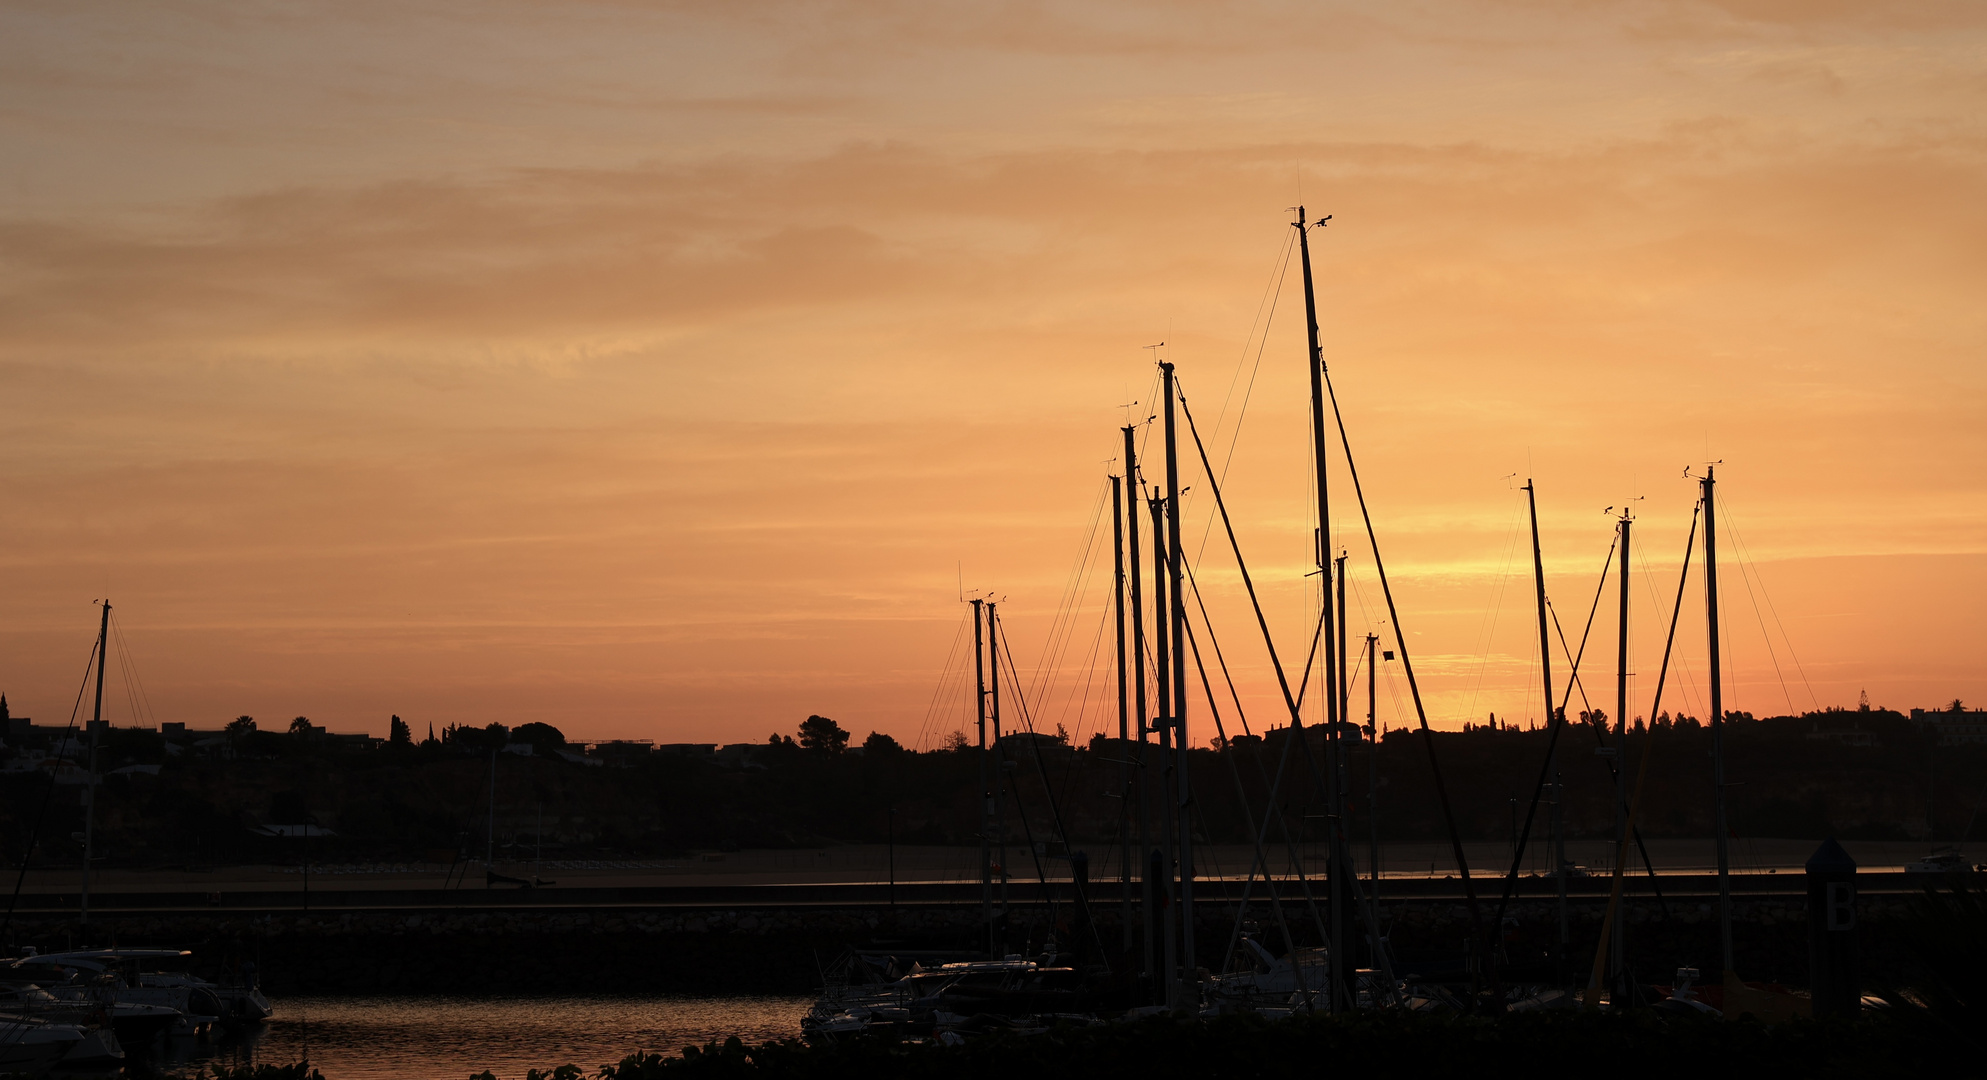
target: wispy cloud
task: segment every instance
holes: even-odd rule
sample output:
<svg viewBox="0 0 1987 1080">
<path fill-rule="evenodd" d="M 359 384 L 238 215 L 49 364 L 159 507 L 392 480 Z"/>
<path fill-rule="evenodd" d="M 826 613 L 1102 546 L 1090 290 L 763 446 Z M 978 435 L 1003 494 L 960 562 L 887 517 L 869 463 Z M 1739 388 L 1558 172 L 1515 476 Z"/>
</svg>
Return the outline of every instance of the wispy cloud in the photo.
<svg viewBox="0 0 1987 1080">
<path fill-rule="evenodd" d="M 1325 344 L 1402 603 L 1443 717 L 1525 700 L 1526 620 L 1493 616 L 1525 588 L 1508 473 L 1537 476 L 1555 598 L 1585 599 L 1610 528 L 1600 509 L 1641 494 L 1645 572 L 1670 580 L 1695 491 L 1682 466 L 1724 459 L 1735 523 L 1833 693 L 1873 674 L 1862 629 L 1977 593 L 1987 538 L 1981 291 L 1987 284 L 1987 143 L 1967 102 L 1966 13 L 1932 5 L 1875 23 L 1848 9 L 1523 3 L 1479 8 L 1053 5 L 780 7 L 596 5 L 562 12 L 498 6 L 472 27 L 457 8 L 291 9 L 273 22 L 183 5 L 165 34 L 112 34 L 93 17 L 29 11 L 41 72 L 0 118 L 21 196 L 0 221 L 0 378 L 12 410 L 0 497 L 19 508 L 0 557 L 23 693 L 53 699 L 67 671 L 54 644 L 80 602 L 111 591 L 173 675 L 175 707 L 226 715 L 263 708 L 466 717 L 567 708 L 606 733 L 662 721 L 686 737 L 762 737 L 764 717 L 836 708 L 900 732 L 922 714 L 962 577 L 1003 591 L 1027 653 L 1057 610 L 1130 400 L 1148 395 L 1147 344 L 1164 339 L 1201 411 L 1235 382 L 1255 387 L 1226 492 L 1286 648 L 1309 626 L 1304 373 L 1289 292 L 1260 354 L 1243 347 L 1298 199 L 1335 219 L 1315 240 Z M 1969 631 L 1927 639 L 1898 691 L 1966 678 Z M 1239 643 L 1250 632 L 1217 538 L 1202 577 Z M 1892 584 L 1844 604 L 1824 564 Z M 1269 705 L 1269 672 L 1236 645 L 1245 696 Z M 1357 519 L 1339 507 L 1340 541 L 1360 549 Z M 1478 655 L 1504 656 L 1477 692 Z"/>
</svg>

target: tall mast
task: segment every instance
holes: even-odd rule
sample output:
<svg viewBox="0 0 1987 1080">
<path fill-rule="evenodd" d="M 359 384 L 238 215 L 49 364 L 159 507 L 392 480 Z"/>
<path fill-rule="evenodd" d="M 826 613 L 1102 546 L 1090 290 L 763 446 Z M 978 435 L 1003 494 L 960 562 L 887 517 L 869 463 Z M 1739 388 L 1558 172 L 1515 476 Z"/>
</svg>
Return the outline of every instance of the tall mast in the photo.
<svg viewBox="0 0 1987 1080">
<path fill-rule="evenodd" d="M 86 926 L 88 922 L 93 836 L 94 806 L 98 792 L 97 785 L 98 744 L 101 737 L 102 706 L 108 642 L 108 621 L 112 605 L 106 598 L 102 604 L 99 641 L 97 648 L 97 666 L 93 717 L 88 729 L 89 747 L 88 785 L 86 793 L 85 847 L 80 902 L 80 922 Z"/>
<path fill-rule="evenodd" d="M 1542 700 L 1547 713 L 1548 728 L 1555 724 L 1558 713 L 1553 704 L 1553 682 L 1551 674 L 1551 657 L 1546 592 L 1543 575 L 1542 551 L 1537 518 L 1535 485 L 1529 477 L 1525 488 L 1528 498 L 1534 566 L 1536 610 L 1538 625 L 1542 688 Z"/>
<path fill-rule="evenodd" d="M 1336 558 L 1335 596 L 1337 623 L 1337 642 L 1339 686 L 1340 716 L 1345 723 L 1350 724 L 1351 669 L 1348 660 L 1348 629 L 1346 615 L 1346 564 L 1349 557 L 1342 551 Z"/>
<path fill-rule="evenodd" d="M 995 959 L 1005 956 L 1006 942 L 1005 930 L 1009 916 L 1008 885 L 1011 876 L 1005 840 L 1004 795 L 1006 764 L 1002 747 L 1000 661 L 1001 643 L 996 603 L 989 599 L 986 605 L 990 715 L 992 734 L 993 795 L 991 803 L 993 815 L 994 845 L 998 870 L 998 910 L 1002 933 Z"/>
<path fill-rule="evenodd" d="M 1328 820 L 1331 831 L 1330 851 L 1335 859 L 1331 875 L 1331 933 L 1334 944 L 1349 941 L 1345 931 L 1345 896 L 1351 875 L 1351 861 L 1346 824 L 1349 817 L 1349 778 L 1346 768 L 1348 754 L 1342 728 L 1348 722 L 1350 669 L 1347 664 L 1347 643 L 1345 567 L 1348 556 L 1341 553 L 1332 562 L 1335 572 L 1332 578 L 1336 607 L 1336 640 L 1328 646 L 1336 651 L 1338 685 L 1333 688 L 1338 704 L 1337 715 L 1340 722 L 1334 722 L 1327 733 L 1328 764 L 1331 770 L 1331 804 Z M 1346 993 L 1346 1007 L 1350 1008 L 1356 1001 L 1351 984 L 1334 977 L 1334 987 Z M 1350 949 L 1348 945 L 1346 952 L 1348 968 L 1350 964 Z"/>
<path fill-rule="evenodd" d="M 1627 688 L 1629 657 L 1630 561 L 1632 517 L 1625 507 L 1618 522 L 1621 537 L 1620 550 L 1616 740 L 1615 750 L 1616 812 L 1616 851 L 1618 860 L 1626 857 L 1627 802 L 1626 791 L 1629 701 Z M 1627 983 L 1625 948 L 1625 919 L 1615 919 L 1610 945 L 1617 1008 L 1626 1007 Z"/>
<path fill-rule="evenodd" d="M 1701 483 L 1704 508 L 1705 562 L 1707 618 L 1707 640 L 1710 656 L 1710 694 L 1714 795 L 1714 820 L 1719 888 L 1719 908 L 1722 961 L 1725 973 L 1731 972 L 1734 965 L 1729 881 L 1728 828 L 1726 818 L 1724 759 L 1722 744 L 1724 727 L 1722 699 L 1721 657 L 1715 534 L 1715 467 L 1708 466 Z"/>
<path fill-rule="evenodd" d="M 999 953 L 995 939 L 992 899 L 992 840 L 993 796 L 990 779 L 986 702 L 985 655 L 982 612 L 983 599 L 972 599 L 974 623 L 974 649 L 980 786 L 982 793 L 982 823 L 980 831 L 982 844 L 982 917 L 987 933 L 989 958 L 998 959 Z"/>
<path fill-rule="evenodd" d="M 1167 497 L 1169 590 L 1173 666 L 1172 723 L 1176 737 L 1177 808 L 1182 951 L 1178 973 L 1181 1006 L 1198 1008 L 1193 998 L 1196 963 L 1193 884 L 1194 870 L 1191 818 L 1190 741 L 1187 719 L 1188 652 L 1185 643 L 1184 563 L 1181 525 L 1182 509 L 1176 434 L 1176 400 L 1178 396 L 1173 364 L 1161 363 L 1165 394 L 1164 429 L 1168 493 Z"/>
<path fill-rule="evenodd" d="M 1126 524 L 1131 618 L 1132 680 L 1138 743 L 1133 774 L 1141 887 L 1142 954 L 1137 971 L 1149 974 L 1155 945 L 1154 892 L 1156 884 L 1150 871 L 1145 747 L 1149 734 L 1145 673 L 1145 641 L 1140 563 L 1139 506 L 1141 499 L 1134 425 L 1122 428 L 1125 446 L 1128 499 Z"/>
<path fill-rule="evenodd" d="M 1529 476 L 1525 488 L 1527 492 L 1533 551 L 1536 607 L 1543 701 L 1547 716 L 1548 739 L 1555 757 L 1557 726 L 1563 719 L 1563 711 L 1555 708 L 1553 685 L 1546 591 L 1543 577 L 1542 548 L 1537 517 L 1535 483 Z M 1565 887 L 1562 859 L 1554 864 L 1560 900 L 1561 932 L 1560 946 L 1554 953 L 1564 971 L 1564 905 Z M 1554 851 L 1559 851 L 1559 793 L 1555 788 L 1553 810 Z"/>
<path fill-rule="evenodd" d="M 1112 476 L 1112 499 L 1115 572 L 1113 602 L 1115 626 L 1119 753 L 1129 753 L 1129 717 L 1127 673 L 1125 599 L 1126 595 L 1126 565 L 1124 545 L 1124 477 Z M 1120 871 L 1121 921 L 1124 952 L 1129 953 L 1132 947 L 1131 870 L 1133 847 L 1130 825 L 1130 764 L 1121 764 L 1121 817 L 1124 822 L 1124 830 Z"/>
<path fill-rule="evenodd" d="M 1335 644 L 1339 637 L 1334 626 L 1331 564 L 1327 556 L 1331 541 L 1323 361 L 1308 240 L 1309 222 L 1304 207 L 1299 205 L 1293 226 L 1299 232 L 1302 273 L 1307 323 L 1307 340 L 1318 529 L 1315 555 L 1321 579 L 1322 628 L 1321 639 L 1325 644 L 1323 681 L 1328 745 L 1336 736 L 1340 703 L 1340 682 Z M 1343 988 L 1341 970 L 1342 911 L 1339 836 L 1335 827 L 1328 832 L 1327 872 L 1331 881 L 1332 933 L 1332 1007 L 1335 1012 Z M 1337 769 L 1328 771 L 1328 802 L 1335 816 L 1338 810 Z"/>
<path fill-rule="evenodd" d="M 1377 730 L 1377 665 L 1379 661 L 1377 646 L 1378 636 L 1369 632 L 1365 639 L 1369 677 L 1368 682 L 1368 701 L 1366 731 L 1368 739 L 1368 757 L 1369 761 L 1367 803 L 1369 834 L 1369 864 L 1373 885 L 1373 898 L 1377 905 L 1381 880 L 1381 870 L 1377 813 L 1378 764 L 1377 757 L 1380 742 Z"/>
<path fill-rule="evenodd" d="M 1153 531 L 1152 552 L 1154 563 L 1154 630 L 1156 715 L 1152 725 L 1159 736 L 1159 803 L 1160 847 L 1156 854 L 1158 887 L 1164 891 L 1162 898 L 1162 993 L 1165 1004 L 1175 1004 L 1178 941 L 1174 881 L 1174 818 L 1167 795 L 1173 775 L 1172 760 L 1172 671 L 1170 624 L 1169 576 L 1166 557 L 1165 498 L 1155 497 L 1149 500 Z"/>
</svg>

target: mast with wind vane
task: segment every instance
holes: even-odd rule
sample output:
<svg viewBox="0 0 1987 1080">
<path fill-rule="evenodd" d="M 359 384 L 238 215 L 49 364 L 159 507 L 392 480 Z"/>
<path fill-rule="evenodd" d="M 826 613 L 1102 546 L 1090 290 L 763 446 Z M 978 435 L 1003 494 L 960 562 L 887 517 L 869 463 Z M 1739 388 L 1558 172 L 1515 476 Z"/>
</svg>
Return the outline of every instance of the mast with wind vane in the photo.
<svg viewBox="0 0 1987 1080">
<path fill-rule="evenodd" d="M 974 623 L 974 657 L 976 692 L 975 696 L 979 755 L 979 774 L 982 804 L 980 837 L 981 841 L 982 921 L 986 930 L 989 959 L 998 959 L 1000 955 L 996 934 L 993 910 L 993 877 L 992 844 L 994 799 L 990 781 L 989 750 L 987 735 L 985 649 L 983 614 L 984 601 L 980 597 L 972 600 Z"/>
<path fill-rule="evenodd" d="M 1159 738 L 1158 810 L 1159 848 L 1151 852 L 1149 866 L 1161 912 L 1160 1000 L 1169 1005 L 1174 1004 L 1179 941 L 1174 883 L 1174 817 L 1167 794 L 1173 778 L 1171 726 L 1173 709 L 1171 673 L 1173 644 L 1166 612 L 1170 611 L 1165 522 L 1165 497 L 1156 495 L 1148 500 L 1153 531 L 1154 593 L 1155 715 L 1151 726 Z"/>
<path fill-rule="evenodd" d="M 1114 562 L 1113 605 L 1116 647 L 1115 656 L 1118 720 L 1118 745 L 1120 753 L 1128 753 L 1129 717 L 1126 641 L 1126 564 L 1124 542 L 1126 477 L 1112 476 L 1111 480 L 1113 523 Z M 1127 758 L 1120 766 L 1120 818 L 1122 825 L 1122 857 L 1120 861 L 1120 882 L 1122 951 L 1128 954 L 1133 946 L 1133 913 L 1131 897 L 1132 869 L 1132 832 L 1129 821 L 1133 762 Z"/>
<path fill-rule="evenodd" d="M 1177 1002 L 1181 1005 L 1198 1005 L 1193 999 L 1197 966 L 1194 917 L 1194 868 L 1191 818 L 1193 809 L 1190 764 L 1191 744 L 1187 719 L 1188 654 L 1185 646 L 1186 620 L 1183 549 L 1181 523 L 1182 490 L 1177 455 L 1176 420 L 1177 387 L 1172 363 L 1160 364 L 1165 397 L 1164 429 L 1167 482 L 1167 560 L 1170 576 L 1168 619 L 1171 625 L 1172 667 L 1170 674 L 1173 687 L 1169 726 L 1175 735 L 1178 833 L 1178 872 L 1181 930 L 1181 954 L 1177 971 Z"/>
<path fill-rule="evenodd" d="M 1298 230 L 1305 306 L 1317 523 L 1316 560 L 1321 581 L 1322 620 L 1320 637 L 1324 644 L 1323 682 L 1328 746 L 1334 748 L 1342 698 L 1337 642 L 1340 636 L 1334 625 L 1332 561 L 1328 558 L 1331 535 L 1323 360 L 1308 239 L 1309 228 L 1324 226 L 1330 215 L 1311 224 L 1302 205 L 1292 226 Z M 1331 901 L 1331 991 L 1329 1009 L 1336 1012 L 1346 1000 L 1341 945 L 1344 935 L 1342 854 L 1339 833 L 1333 820 L 1339 813 L 1338 768 L 1328 757 L 1327 778 L 1329 805 L 1327 867 Z"/>
<path fill-rule="evenodd" d="M 1630 809 L 1626 791 L 1629 699 L 1628 692 L 1631 528 L 1634 518 L 1625 504 L 1618 520 L 1620 541 L 1619 612 L 1618 630 L 1616 743 L 1614 747 L 1616 791 L 1616 859 L 1625 861 Z M 1618 1008 L 1626 1002 L 1629 988 L 1626 964 L 1625 919 L 1617 919 L 1612 922 L 1612 937 L 1608 944 L 1613 972 L 1614 1002 Z"/>
<path fill-rule="evenodd" d="M 1145 641 L 1139 524 L 1141 496 L 1134 425 L 1123 427 L 1128 499 L 1126 510 L 1127 542 L 1125 558 L 1128 566 L 1131 619 L 1131 674 L 1137 742 L 1132 774 L 1141 896 L 1142 953 L 1136 971 L 1149 977 L 1155 950 L 1154 890 L 1158 886 L 1151 869 L 1147 798 L 1146 749 L 1150 732 L 1145 670 Z"/>
<path fill-rule="evenodd" d="M 1715 524 L 1715 466 L 1708 466 L 1701 482 L 1704 521 L 1707 640 L 1709 656 L 1711 726 L 1714 794 L 1714 821 L 1719 897 L 1719 918 L 1722 965 L 1727 973 L 1734 967 L 1729 872 L 1728 832 L 1723 746 L 1724 724 Z"/>
</svg>

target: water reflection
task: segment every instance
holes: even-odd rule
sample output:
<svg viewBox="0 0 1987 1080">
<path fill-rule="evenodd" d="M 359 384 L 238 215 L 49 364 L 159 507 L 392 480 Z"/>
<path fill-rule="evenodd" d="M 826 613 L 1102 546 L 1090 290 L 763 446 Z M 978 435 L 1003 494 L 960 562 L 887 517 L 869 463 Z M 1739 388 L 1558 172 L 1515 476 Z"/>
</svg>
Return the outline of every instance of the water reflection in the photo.
<svg viewBox="0 0 1987 1080">
<path fill-rule="evenodd" d="M 196 1050 L 190 1060 L 205 1059 L 227 1064 L 288 1063 L 306 1056 L 329 1080 L 460 1079 L 488 1068 L 502 1078 L 522 1077 L 527 1069 L 573 1063 L 590 1072 L 638 1051 L 679 1052 L 685 1046 L 736 1036 L 750 1042 L 795 1036 L 812 999 L 799 997 L 544 997 L 522 998 L 400 997 L 286 998 L 275 1002 L 278 1015 L 257 1032 Z"/>
</svg>

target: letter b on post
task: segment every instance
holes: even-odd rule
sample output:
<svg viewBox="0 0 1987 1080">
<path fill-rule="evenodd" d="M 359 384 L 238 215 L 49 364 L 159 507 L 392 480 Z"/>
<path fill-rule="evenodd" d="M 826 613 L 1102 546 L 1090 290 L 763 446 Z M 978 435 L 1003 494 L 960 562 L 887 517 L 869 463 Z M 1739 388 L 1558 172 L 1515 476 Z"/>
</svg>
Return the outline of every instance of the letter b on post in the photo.
<svg viewBox="0 0 1987 1080">
<path fill-rule="evenodd" d="M 1836 932 L 1853 930 L 1856 926 L 1855 889 L 1853 881 L 1833 881 L 1826 884 L 1825 917 L 1825 931 Z"/>
</svg>

